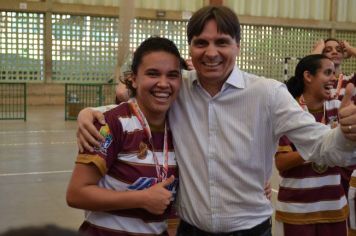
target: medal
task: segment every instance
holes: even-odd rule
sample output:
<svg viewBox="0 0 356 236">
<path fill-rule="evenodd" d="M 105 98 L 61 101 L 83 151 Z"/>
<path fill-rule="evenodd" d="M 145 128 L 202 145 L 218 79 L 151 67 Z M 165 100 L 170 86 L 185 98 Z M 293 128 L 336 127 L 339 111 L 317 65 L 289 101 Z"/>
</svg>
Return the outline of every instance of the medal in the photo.
<svg viewBox="0 0 356 236">
<path fill-rule="evenodd" d="M 314 163 L 316 162 L 311 162 L 313 163 L 311 164 L 312 168 L 316 173 L 321 174 L 327 171 L 328 167 L 327 165 L 321 165 Z"/>
<path fill-rule="evenodd" d="M 146 158 L 148 150 L 147 144 L 143 142 L 140 142 L 139 147 L 139 152 L 137 156 L 140 160 L 144 160 Z"/>
</svg>

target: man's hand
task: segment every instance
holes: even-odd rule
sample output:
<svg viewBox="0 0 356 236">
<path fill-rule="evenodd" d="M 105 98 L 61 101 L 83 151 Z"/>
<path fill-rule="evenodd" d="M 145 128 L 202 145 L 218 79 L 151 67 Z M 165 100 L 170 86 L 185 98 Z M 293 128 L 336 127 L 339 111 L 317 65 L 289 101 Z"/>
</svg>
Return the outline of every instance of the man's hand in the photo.
<svg viewBox="0 0 356 236">
<path fill-rule="evenodd" d="M 170 203 L 172 199 L 172 193 L 168 190 L 164 187 L 166 187 L 171 184 L 172 184 L 175 178 L 172 174 L 169 178 L 164 181 L 157 184 L 145 190 L 142 190 L 146 192 L 145 197 L 143 200 L 143 208 L 150 212 L 150 213 L 159 215 L 164 213 L 164 212 Z"/>
<path fill-rule="evenodd" d="M 353 84 L 349 83 L 346 88 L 345 90 L 345 94 L 342 100 L 339 110 L 339 121 L 341 129 L 345 136 L 345 137 L 349 139 L 349 140 L 356 141 L 356 107 L 352 99 L 353 92 L 355 88 Z"/>
<path fill-rule="evenodd" d="M 100 141 L 104 141 L 104 139 L 100 134 L 96 128 L 93 123 L 97 120 L 100 123 L 104 125 L 105 123 L 104 115 L 100 112 L 94 110 L 90 108 L 85 108 L 78 113 L 77 122 L 78 126 L 77 135 L 77 144 L 80 152 L 83 152 L 84 150 L 85 149 L 89 151 L 93 151 L 94 146 L 98 147 L 100 145 Z"/>
<path fill-rule="evenodd" d="M 125 84 L 119 81 L 118 84 L 117 84 L 115 89 L 116 97 L 119 102 L 128 101 L 130 97 L 130 92 L 127 88 Z"/>
<path fill-rule="evenodd" d="M 187 69 L 188 71 L 195 70 L 194 66 L 192 62 L 191 58 L 189 58 L 185 60 L 186 66 L 187 64 Z"/>
<path fill-rule="evenodd" d="M 272 195 L 272 190 L 271 183 L 272 182 L 269 181 L 265 182 L 264 189 L 265 195 L 267 199 L 271 201 Z"/>
</svg>

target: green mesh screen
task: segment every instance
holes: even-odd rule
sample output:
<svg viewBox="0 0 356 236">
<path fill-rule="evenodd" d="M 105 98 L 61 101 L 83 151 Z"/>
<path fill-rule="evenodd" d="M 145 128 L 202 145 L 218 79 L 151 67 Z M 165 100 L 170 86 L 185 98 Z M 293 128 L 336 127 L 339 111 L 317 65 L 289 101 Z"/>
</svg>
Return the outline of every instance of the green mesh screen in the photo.
<svg viewBox="0 0 356 236">
<path fill-rule="evenodd" d="M 187 21 L 179 21 L 157 20 L 135 19 L 134 21 L 133 28 L 130 40 L 131 42 L 130 46 L 130 50 L 133 52 L 139 45 L 143 40 L 151 36 L 158 36 L 165 37 L 173 41 L 177 46 L 181 53 L 182 57 L 187 58 L 188 56 L 188 47 L 186 37 L 186 27 Z"/>
<path fill-rule="evenodd" d="M 58 14 L 52 14 L 52 78 L 53 82 L 76 83 L 107 83 L 112 77 L 117 63 L 118 33 L 117 33 L 119 19 L 110 17 L 79 16 Z M 302 57 L 309 53 L 316 40 L 329 37 L 331 30 L 308 29 L 292 27 L 242 25 L 241 51 L 238 60 L 239 67 L 245 71 L 280 80 L 284 80 L 285 57 Z M 25 82 L 23 81 L 43 82 L 43 36 L 43 14 L 33 13 L 7 12 L 1 12 L 0 25 L 0 81 Z M 188 47 L 186 39 L 186 21 L 134 19 L 130 36 L 130 51 L 133 52 L 141 42 L 149 36 L 156 35 L 167 37 L 175 42 L 184 58 L 188 57 Z M 356 45 L 356 32 L 348 31 L 338 31 L 336 37 L 349 41 L 352 46 Z M 343 66 L 344 73 L 350 73 L 356 70 L 356 60 L 346 60 Z M 295 63 L 290 60 L 287 71 L 288 75 L 294 71 Z"/>
<path fill-rule="evenodd" d="M 0 82 L 30 82 L 43 81 L 43 36 L 44 34 L 43 29 L 44 22 L 43 24 L 44 15 L 36 13 L 8 12 L 0 12 Z"/>
<path fill-rule="evenodd" d="M 118 35 L 117 31 L 118 27 L 118 18 L 100 17 L 80 16 L 53 14 L 52 17 L 52 61 L 53 81 L 64 82 L 81 82 L 85 83 L 92 82 L 108 82 L 112 77 L 116 64 Z"/>
<path fill-rule="evenodd" d="M 251 73 L 280 80 L 284 80 L 284 66 L 286 57 L 302 57 L 309 54 L 315 41 L 322 38 L 327 38 L 329 34 L 328 30 L 307 29 L 271 26 L 242 25 L 241 53 L 238 62 L 240 68 Z M 292 60 L 288 62 L 288 74 L 293 73 L 296 62 Z"/>
<path fill-rule="evenodd" d="M 352 31 L 337 31 L 336 34 L 336 38 L 340 40 L 346 40 L 351 46 L 356 47 L 356 32 Z M 345 75 L 348 75 L 356 72 L 356 61 L 354 56 L 352 59 L 345 59 L 343 62 L 342 66 L 342 70 Z"/>
<path fill-rule="evenodd" d="M 329 30 L 306 29 L 270 26 L 264 26 L 242 25 L 242 32 L 241 51 L 238 63 L 241 69 L 253 73 L 280 80 L 284 80 L 285 57 L 302 57 L 307 54 L 309 54 L 314 42 L 321 38 L 325 38 L 329 37 Z M 166 37 L 174 41 L 181 52 L 183 58 L 188 58 L 189 55 L 186 37 L 186 27 L 187 21 L 177 21 L 155 20 L 135 19 L 131 36 L 130 50 L 133 52 L 136 47 L 146 38 L 153 35 L 157 35 Z M 294 68 L 296 64 L 296 60 L 288 60 L 288 75 L 294 72 Z"/>
<path fill-rule="evenodd" d="M 53 31 L 52 40 L 53 80 L 67 82 L 81 82 L 85 83 L 92 82 L 106 82 L 111 79 L 117 62 L 118 35 L 117 31 L 118 27 L 118 20 L 115 18 L 82 16 L 62 15 L 57 15 L 52 16 L 52 25 Z M 185 37 L 185 31 L 186 21 L 149 20 L 135 19 L 132 25 L 133 28 L 130 33 L 130 51 L 133 52 L 144 39 L 153 35 L 158 35 L 166 37 L 176 42 L 183 55 L 187 55 L 188 53 Z"/>
</svg>

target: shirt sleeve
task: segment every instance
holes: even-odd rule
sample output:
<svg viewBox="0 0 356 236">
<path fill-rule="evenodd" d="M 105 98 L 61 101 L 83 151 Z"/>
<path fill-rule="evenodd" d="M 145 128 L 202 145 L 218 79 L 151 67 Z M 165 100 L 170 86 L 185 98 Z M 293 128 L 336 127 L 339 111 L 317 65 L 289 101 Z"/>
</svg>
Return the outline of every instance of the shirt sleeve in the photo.
<svg viewBox="0 0 356 236">
<path fill-rule="evenodd" d="M 314 117 L 310 114 L 302 110 L 302 109 L 291 95 L 283 84 L 281 84 L 276 86 L 270 102 L 275 136 L 280 137 L 286 135 L 290 141 L 294 144 L 297 150 L 306 161 L 312 161 L 318 164 L 325 164 L 331 166 L 346 166 L 356 163 L 356 143 L 346 139 L 339 127 L 332 129 L 321 123 L 316 122 Z"/>
</svg>

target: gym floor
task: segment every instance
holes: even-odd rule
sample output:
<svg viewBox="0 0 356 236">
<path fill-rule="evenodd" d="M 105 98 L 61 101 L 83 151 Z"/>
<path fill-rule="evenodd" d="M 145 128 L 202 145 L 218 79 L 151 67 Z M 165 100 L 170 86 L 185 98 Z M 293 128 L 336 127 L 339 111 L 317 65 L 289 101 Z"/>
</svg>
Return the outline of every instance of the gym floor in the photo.
<svg viewBox="0 0 356 236">
<path fill-rule="evenodd" d="M 0 193 L 0 232 L 11 227 L 17 227 L 31 225 L 40 225 L 49 223 L 71 228 L 77 228 L 80 224 L 83 218 L 83 212 L 66 206 L 65 197 L 66 188 L 73 168 L 77 150 L 75 134 L 76 130 L 76 121 L 64 121 L 64 106 L 28 106 L 27 121 L 17 120 L 4 120 L 0 121 L 0 184 L 1 188 Z"/>
<path fill-rule="evenodd" d="M 64 106 L 28 106 L 27 121 L 17 120 L 0 120 L 0 127 L 0 233 L 10 228 L 32 225 L 54 224 L 68 228 L 77 229 L 83 220 L 83 211 L 71 208 L 66 205 L 65 198 L 66 188 L 73 168 L 77 150 L 75 133 L 77 128 L 76 121 L 64 121 Z M 274 203 L 278 186 L 278 175 L 275 170 L 272 177 L 272 184 L 273 190 L 272 203 Z"/>
</svg>

